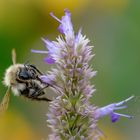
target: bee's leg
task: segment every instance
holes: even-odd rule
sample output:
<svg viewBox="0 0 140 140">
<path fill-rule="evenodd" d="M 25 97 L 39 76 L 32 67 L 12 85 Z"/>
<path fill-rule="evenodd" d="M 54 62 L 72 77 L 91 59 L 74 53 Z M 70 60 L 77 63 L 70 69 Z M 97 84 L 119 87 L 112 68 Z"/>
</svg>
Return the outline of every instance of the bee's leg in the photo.
<svg viewBox="0 0 140 140">
<path fill-rule="evenodd" d="M 21 90 L 21 95 L 27 98 L 32 100 L 43 101 L 53 101 L 49 99 L 44 97 L 40 97 L 40 98 L 37 96 L 33 96 L 29 94 L 29 90 L 31 90 L 27 88 L 26 90 L 22 91 Z"/>
<path fill-rule="evenodd" d="M 37 97 L 36 97 L 32 97 L 34 98 L 30 98 L 30 99 L 38 101 L 46 101 L 48 102 L 53 101 L 49 99 L 44 97 L 41 98 Z"/>
<path fill-rule="evenodd" d="M 42 91 L 47 88 L 49 85 L 50 84 L 47 85 L 39 90 L 35 92 L 30 95 L 32 97 L 38 97 L 45 94 L 46 93 Z"/>
</svg>

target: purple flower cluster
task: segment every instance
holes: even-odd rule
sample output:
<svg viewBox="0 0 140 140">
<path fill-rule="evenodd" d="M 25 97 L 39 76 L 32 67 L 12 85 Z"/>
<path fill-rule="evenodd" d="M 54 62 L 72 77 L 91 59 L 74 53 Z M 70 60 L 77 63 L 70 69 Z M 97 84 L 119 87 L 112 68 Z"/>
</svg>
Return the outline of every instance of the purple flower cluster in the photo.
<svg viewBox="0 0 140 140">
<path fill-rule="evenodd" d="M 95 90 L 93 85 L 91 85 L 90 80 L 92 78 L 96 75 L 96 71 L 93 71 L 89 63 L 89 62 L 93 56 L 92 51 L 93 46 L 89 45 L 90 40 L 81 34 L 81 28 L 75 35 L 71 21 L 71 15 L 69 11 L 65 9 L 65 15 L 59 20 L 53 13 L 49 14 L 60 23 L 58 30 L 62 35 L 58 36 L 55 41 L 51 41 L 47 39 L 43 39 L 46 46 L 47 51 L 33 50 L 31 52 L 40 53 L 44 53 L 48 56 L 44 59 L 46 63 L 51 64 L 55 64 L 56 68 L 54 68 L 47 74 L 49 75 L 44 75 L 40 77 L 44 83 L 52 85 L 53 81 L 53 87 L 50 87 L 56 92 L 57 96 L 50 104 L 49 109 L 49 113 L 47 114 L 48 120 L 47 119 L 48 125 L 52 130 L 52 134 L 48 135 L 50 140 L 61 140 L 65 139 L 70 140 L 89 140 L 91 139 L 96 140 L 99 136 L 99 132 L 97 128 L 97 124 L 96 121 L 100 118 L 104 116 L 109 115 L 112 122 L 116 122 L 121 116 L 129 118 L 133 118 L 131 116 L 117 113 L 114 111 L 126 108 L 125 104 L 134 97 L 133 96 L 123 101 L 118 103 L 114 103 L 100 108 L 93 105 L 89 102 L 90 97 L 92 96 Z"/>
</svg>

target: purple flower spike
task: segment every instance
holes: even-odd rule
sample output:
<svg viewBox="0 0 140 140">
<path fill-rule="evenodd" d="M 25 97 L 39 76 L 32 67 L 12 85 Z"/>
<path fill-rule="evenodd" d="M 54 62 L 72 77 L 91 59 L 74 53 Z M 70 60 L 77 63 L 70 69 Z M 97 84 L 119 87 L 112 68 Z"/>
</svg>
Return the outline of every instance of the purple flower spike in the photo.
<svg viewBox="0 0 140 140">
<path fill-rule="evenodd" d="M 113 111 L 118 110 L 126 108 L 128 106 L 125 106 L 126 103 L 133 98 L 135 97 L 133 96 L 132 96 L 130 97 L 129 98 L 118 103 L 114 103 L 106 106 L 104 107 L 99 108 L 97 109 L 95 115 L 96 113 L 95 118 L 98 118 L 96 119 L 103 117 L 107 115 L 110 115 L 112 123 L 113 122 L 119 121 L 117 120 L 121 117 L 125 117 L 130 119 L 133 117 L 128 115 L 122 114 L 120 114 Z"/>
<path fill-rule="evenodd" d="M 82 34 L 82 29 L 80 28 L 78 32 L 74 34 L 73 26 L 71 20 L 71 13 L 67 10 L 64 11 L 65 15 L 60 19 L 58 18 L 52 13 L 49 14 L 60 23 L 58 29 L 61 34 L 57 37 L 55 41 L 51 41 L 47 39 L 42 39 L 45 44 L 47 51 L 31 50 L 35 53 L 48 54 L 44 59 L 45 62 L 51 64 L 55 63 L 55 67 L 51 68 L 51 71 L 48 71 L 47 75 L 40 75 L 39 77 L 43 84 L 52 89 L 57 95 L 49 105 L 49 111 L 47 114 L 48 119 L 47 121 L 48 125 L 51 129 L 51 133 L 49 136 L 49 140 L 59 140 L 63 139 L 70 140 L 96 140 L 103 135 L 102 134 L 97 127 L 97 120 L 103 117 L 108 115 L 113 123 L 118 121 L 120 117 L 132 118 L 132 116 L 116 113 L 116 110 L 124 109 L 128 106 L 124 105 L 135 96 L 132 96 L 127 99 L 117 103 L 113 103 L 106 106 L 100 108 L 95 106 L 90 103 L 90 100 L 95 90 L 94 85 L 91 84 L 90 79 L 96 75 L 96 71 L 94 71 L 89 63 L 93 56 L 92 51 L 93 46 L 89 44 L 90 40 L 86 36 Z"/>
<path fill-rule="evenodd" d="M 59 19 L 55 16 L 53 15 L 55 14 L 51 13 L 49 14 L 61 24 L 59 26 L 58 29 L 60 33 L 65 35 L 66 42 L 70 45 L 72 45 L 73 42 L 72 42 L 74 38 L 74 34 L 73 27 L 71 20 L 71 14 L 66 8 L 65 10 L 64 13 L 65 11 L 65 16 L 62 17 L 61 20 Z"/>
</svg>

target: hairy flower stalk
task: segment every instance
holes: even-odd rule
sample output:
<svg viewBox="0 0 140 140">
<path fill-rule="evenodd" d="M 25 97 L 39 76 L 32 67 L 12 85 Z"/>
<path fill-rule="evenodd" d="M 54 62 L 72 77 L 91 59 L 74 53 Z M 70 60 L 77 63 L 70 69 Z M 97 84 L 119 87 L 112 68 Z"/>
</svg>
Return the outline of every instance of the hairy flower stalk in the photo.
<svg viewBox="0 0 140 140">
<path fill-rule="evenodd" d="M 92 96 L 95 90 L 93 85 L 91 85 L 90 80 L 92 78 L 96 75 L 96 71 L 93 71 L 89 63 L 89 62 L 93 56 L 92 51 L 93 46 L 89 45 L 90 40 L 81 34 L 81 28 L 75 35 L 71 21 L 71 15 L 69 11 L 65 9 L 65 15 L 60 19 L 59 19 L 51 13 L 50 15 L 60 23 L 58 29 L 61 34 L 55 41 L 50 41 L 47 39 L 43 39 L 47 49 L 47 51 L 32 50 L 32 52 L 39 53 L 46 53 L 47 57 L 44 59 L 46 63 L 55 64 L 56 68 L 54 68 L 46 75 L 40 77 L 44 83 L 52 85 L 51 88 L 56 92 L 57 96 L 50 104 L 49 109 L 49 113 L 47 114 L 48 120 L 47 119 L 48 125 L 51 128 L 52 132 L 49 136 L 49 140 L 97 140 L 100 134 L 96 123 L 98 119 L 104 116 L 109 115 L 111 118 L 112 122 L 116 122 L 121 116 L 129 118 L 132 117 L 128 115 L 120 114 L 113 111 L 126 108 L 125 103 L 134 97 L 133 96 L 123 101 L 118 103 L 114 103 L 100 108 L 93 105 L 89 102 L 90 97 Z"/>
</svg>

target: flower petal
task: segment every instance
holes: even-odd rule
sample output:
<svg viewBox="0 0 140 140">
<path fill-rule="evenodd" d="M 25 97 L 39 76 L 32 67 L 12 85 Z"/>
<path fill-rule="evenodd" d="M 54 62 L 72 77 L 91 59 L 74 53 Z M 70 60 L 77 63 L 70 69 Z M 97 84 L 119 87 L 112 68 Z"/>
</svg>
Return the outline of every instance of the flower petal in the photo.
<svg viewBox="0 0 140 140">
<path fill-rule="evenodd" d="M 54 64 L 55 62 L 55 60 L 50 56 L 44 58 L 44 62 L 50 64 Z"/>
<path fill-rule="evenodd" d="M 111 120 L 113 123 L 119 120 L 120 116 L 118 114 L 112 113 L 110 115 Z"/>
<path fill-rule="evenodd" d="M 51 77 L 46 75 L 42 75 L 39 77 L 41 80 L 41 81 L 47 84 L 51 84 L 50 85 L 54 82 L 51 81 L 53 80 L 49 78 Z"/>
<path fill-rule="evenodd" d="M 51 41 L 47 39 L 42 38 L 43 42 L 46 44 L 46 48 L 47 48 L 51 56 L 51 54 L 57 53 L 57 49 L 58 50 L 54 43 Z"/>
</svg>

